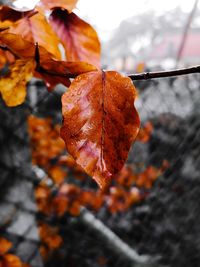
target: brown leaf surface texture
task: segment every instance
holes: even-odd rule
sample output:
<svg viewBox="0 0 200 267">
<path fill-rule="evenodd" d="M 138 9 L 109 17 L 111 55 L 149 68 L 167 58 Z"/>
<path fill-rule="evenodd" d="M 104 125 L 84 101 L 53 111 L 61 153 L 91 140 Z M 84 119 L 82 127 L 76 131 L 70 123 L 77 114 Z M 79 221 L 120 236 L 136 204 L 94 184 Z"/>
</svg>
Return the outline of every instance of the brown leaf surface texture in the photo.
<svg viewBox="0 0 200 267">
<path fill-rule="evenodd" d="M 65 10 L 59 9 L 55 9 L 52 13 L 50 17 L 50 23 L 52 27 L 59 37 L 65 49 L 66 59 L 69 61 L 84 61 L 92 64 L 98 67 L 100 66 L 100 43 L 96 31 L 87 23 L 81 19 L 73 13 L 69 13 Z"/>
<path fill-rule="evenodd" d="M 138 114 L 134 106 L 136 91 L 130 79 L 122 76 L 119 73 L 112 71 L 105 72 L 97 71 L 92 72 L 80 75 L 73 81 L 69 89 L 62 98 L 63 125 L 61 129 L 61 136 L 64 140 L 68 151 L 75 159 L 78 164 L 91 176 L 95 179 L 101 188 L 105 188 L 109 183 L 111 178 L 120 171 L 127 157 L 131 144 L 135 139 L 138 133 L 140 122 Z"/>
<path fill-rule="evenodd" d="M 85 62 L 80 62 L 58 61 L 51 59 L 49 60 L 41 61 L 41 66 L 50 73 L 55 76 L 60 74 L 61 76 L 64 75 L 69 78 L 73 78 L 79 75 L 80 74 L 97 70 L 98 69 L 94 66 Z"/>
<path fill-rule="evenodd" d="M 71 83 L 69 78 L 74 78 L 80 74 L 96 70 L 96 67 L 90 64 L 83 62 L 72 62 L 58 61 L 51 59 L 47 60 L 41 61 L 41 66 L 42 68 L 40 72 L 37 76 L 43 78 L 45 82 L 50 91 L 58 84 L 60 83 L 68 87 L 69 87 Z"/>
<path fill-rule="evenodd" d="M 57 59 L 61 59 L 61 55 L 58 47 L 59 43 L 59 40 L 57 36 L 51 28 L 45 17 L 45 16 L 40 13 L 35 14 L 35 15 L 30 17 L 26 16 L 23 18 L 19 20 L 10 27 L 8 31 L 11 33 L 21 35 L 23 39 L 34 43 L 38 42 L 39 45 L 43 47 L 49 52 Z"/>
<path fill-rule="evenodd" d="M 23 58 L 33 58 L 35 53 L 35 47 L 34 43 L 23 39 L 21 35 L 17 34 L 9 33 L 2 33 L 0 36 L 0 44 L 9 48 L 9 49 L 16 57 Z M 52 55 L 46 51 L 46 49 L 42 47 L 39 47 L 40 55 L 40 57 L 43 61 L 48 60 L 50 59 Z"/>
<path fill-rule="evenodd" d="M 0 28 L 8 27 L 12 25 L 13 23 L 27 15 L 32 13 L 32 10 L 28 11 L 22 11 L 24 12 L 18 11 L 8 6 L 0 6 Z"/>
<path fill-rule="evenodd" d="M 35 63 L 34 60 L 29 59 L 31 60 L 17 60 L 10 66 L 10 70 L 8 74 L 0 79 L 0 92 L 4 101 L 6 102 L 7 106 L 13 107 L 19 105 L 23 103 L 26 96 L 26 84 L 32 77 L 33 72 L 35 67 Z"/>
</svg>

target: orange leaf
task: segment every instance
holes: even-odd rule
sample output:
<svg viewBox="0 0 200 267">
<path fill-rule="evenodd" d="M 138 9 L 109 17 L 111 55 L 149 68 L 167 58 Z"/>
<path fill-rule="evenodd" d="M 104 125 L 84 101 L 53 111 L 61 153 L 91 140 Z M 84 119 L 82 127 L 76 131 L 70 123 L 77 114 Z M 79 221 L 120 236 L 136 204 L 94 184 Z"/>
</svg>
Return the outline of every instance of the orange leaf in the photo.
<svg viewBox="0 0 200 267">
<path fill-rule="evenodd" d="M 150 138 L 153 131 L 153 126 L 151 122 L 149 120 L 144 126 L 143 128 L 140 128 L 140 130 L 137 136 L 137 139 L 136 140 L 141 142 L 144 143 L 148 142 Z"/>
<path fill-rule="evenodd" d="M 9 48 L 13 53 L 15 55 L 18 57 L 23 58 L 33 58 L 35 53 L 35 44 L 32 42 L 27 41 L 23 39 L 21 35 L 10 33 L 5 32 L 0 34 L 0 43 L 5 46 Z M 51 58 L 51 54 L 46 51 L 47 50 L 42 47 L 39 47 L 40 55 L 41 60 L 48 60 Z"/>
<path fill-rule="evenodd" d="M 124 166 L 116 177 L 116 179 L 118 183 L 119 184 L 128 188 L 131 186 L 136 179 L 136 175 L 135 175 L 130 167 L 126 166 Z"/>
<path fill-rule="evenodd" d="M 31 138 L 32 157 L 34 164 L 38 165 L 42 167 L 48 168 L 49 166 L 50 161 L 54 158 L 60 156 L 61 152 L 62 154 L 65 148 L 65 145 L 63 141 L 60 137 L 59 132 L 60 127 L 57 125 L 54 126 L 51 119 L 46 119 L 38 118 L 34 116 L 30 116 L 28 120 L 29 133 Z"/>
<path fill-rule="evenodd" d="M 10 63 L 14 62 L 14 58 L 15 59 L 13 55 L 8 51 L 4 51 L 0 49 L 0 69 L 2 69 L 4 67 L 6 63 Z"/>
<path fill-rule="evenodd" d="M 58 49 L 59 42 L 58 38 L 51 28 L 45 17 L 45 16 L 40 13 L 38 13 L 33 16 L 29 17 L 30 16 L 26 16 L 21 19 L 15 23 L 9 28 L 8 32 L 21 35 L 25 40 L 35 43 L 38 42 L 39 45 L 43 47 L 49 52 L 57 59 L 61 59 L 59 48 Z"/>
<path fill-rule="evenodd" d="M 123 189 L 124 188 L 116 187 L 111 187 L 110 190 L 110 194 L 107 198 L 107 204 L 109 209 L 111 213 L 115 213 L 121 211 L 121 212 L 127 210 L 131 204 L 129 200 L 129 196 L 128 192 Z"/>
<path fill-rule="evenodd" d="M 165 170 L 169 167 L 169 163 L 165 160 L 163 160 L 163 162 L 160 168 L 157 168 L 152 166 L 148 166 L 142 173 L 138 174 L 138 176 L 135 182 L 138 187 L 143 187 L 147 189 L 150 189 L 152 186 L 154 182 L 159 176 L 163 174 Z"/>
<path fill-rule="evenodd" d="M 116 72 L 111 71 L 107 72 L 96 71 L 80 75 L 73 81 L 69 89 L 62 98 L 63 125 L 61 129 L 61 136 L 64 140 L 68 151 L 75 159 L 78 164 L 85 170 L 85 172 L 94 178 L 101 188 L 104 188 L 112 177 L 119 172 L 127 158 L 128 152 L 132 143 L 137 135 L 140 123 L 138 114 L 134 106 L 134 102 L 136 91 L 130 79 L 123 77 Z"/>
<path fill-rule="evenodd" d="M 35 67 L 35 62 L 32 60 L 16 60 L 10 67 L 10 71 L 7 75 L 0 79 L 0 92 L 4 101 L 6 102 L 7 106 L 11 106 L 10 107 L 19 105 L 23 103 L 25 99 L 26 95 L 26 83 L 31 79 L 33 71 Z"/>
<path fill-rule="evenodd" d="M 98 192 L 88 191 L 82 191 L 81 194 L 80 199 L 81 205 L 89 207 L 97 211 L 102 207 L 103 203 L 103 194 L 100 193 L 102 192 L 96 191 Z"/>
<path fill-rule="evenodd" d="M 64 171 L 61 167 L 57 166 L 52 166 L 54 167 L 51 167 L 48 171 L 49 176 L 53 179 L 54 183 L 58 185 L 62 183 L 67 175 L 66 171 Z"/>
<path fill-rule="evenodd" d="M 49 188 L 41 185 L 39 185 L 35 190 L 35 196 L 37 204 L 38 210 L 43 213 L 47 215 L 51 214 L 52 210 L 52 208 L 50 204 L 51 198 L 51 193 Z"/>
<path fill-rule="evenodd" d="M 54 250 L 60 247 L 62 243 L 62 238 L 56 233 L 58 233 L 58 229 L 54 227 L 49 226 L 48 224 L 42 223 L 39 228 L 39 232 L 41 240 L 47 245 L 50 250 Z"/>
<path fill-rule="evenodd" d="M 69 62 L 53 60 L 51 57 L 54 56 L 49 53 L 43 47 L 39 47 L 40 61 L 40 66 L 42 67 L 34 72 L 34 76 L 43 79 L 46 83 L 47 87 L 50 89 L 54 88 L 57 84 L 61 83 L 68 87 L 71 83 L 69 79 L 75 77 L 80 74 L 95 70 L 97 69 L 94 66 L 84 62 Z M 10 49 L 11 52 L 18 57 L 23 58 L 34 58 L 35 50 L 35 46 L 33 43 L 23 39 L 20 35 L 16 34 L 8 33 L 4 33 L 0 35 L 0 42 L 5 46 Z M 2 66 L 6 59 L 2 55 Z"/>
<path fill-rule="evenodd" d="M 76 6 L 76 2 L 77 4 L 78 0 L 58 0 L 60 1 L 54 0 L 40 0 L 40 5 L 41 5 L 47 9 L 53 9 L 58 7 L 68 10 L 70 13 Z"/>
<path fill-rule="evenodd" d="M 12 243 L 4 238 L 0 237 L 0 256 L 1 256 L 8 252 L 11 247 L 12 247 Z"/>
<path fill-rule="evenodd" d="M 69 209 L 70 214 L 73 216 L 79 216 L 80 214 L 80 209 L 81 207 L 79 201 L 73 201 L 71 207 Z"/>
<path fill-rule="evenodd" d="M 98 67 L 100 66 L 100 43 L 96 31 L 87 23 L 81 19 L 73 13 L 69 13 L 65 10 L 59 9 L 55 9 L 52 13 L 50 17 L 50 22 L 52 27 L 59 37 L 64 47 L 67 61 L 83 61 L 88 62 Z"/>
<path fill-rule="evenodd" d="M 54 211 L 56 215 L 61 216 L 68 210 L 69 204 L 69 200 L 64 196 L 57 196 L 53 198 L 52 202 Z"/>
<path fill-rule="evenodd" d="M 3 267 L 22 267 L 22 263 L 20 259 L 18 259 L 20 258 L 16 256 L 11 254 L 7 254 L 3 256 L 3 261 L 2 259 L 3 265 L 2 263 Z"/>
</svg>

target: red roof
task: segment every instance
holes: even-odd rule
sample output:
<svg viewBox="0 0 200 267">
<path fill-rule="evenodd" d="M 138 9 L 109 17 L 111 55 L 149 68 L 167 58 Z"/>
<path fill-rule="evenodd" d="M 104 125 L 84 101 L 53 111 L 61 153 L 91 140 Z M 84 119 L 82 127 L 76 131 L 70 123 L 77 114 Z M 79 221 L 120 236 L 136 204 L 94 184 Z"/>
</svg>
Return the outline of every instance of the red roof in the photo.
<svg viewBox="0 0 200 267">
<path fill-rule="evenodd" d="M 182 34 L 178 33 L 168 33 L 170 34 L 166 34 L 160 43 L 156 45 L 154 45 L 150 53 L 149 57 L 152 59 L 164 58 L 171 57 L 176 58 L 183 36 Z M 189 33 L 182 52 L 181 58 L 192 57 L 200 57 L 200 33 L 196 32 L 197 33 Z"/>
</svg>

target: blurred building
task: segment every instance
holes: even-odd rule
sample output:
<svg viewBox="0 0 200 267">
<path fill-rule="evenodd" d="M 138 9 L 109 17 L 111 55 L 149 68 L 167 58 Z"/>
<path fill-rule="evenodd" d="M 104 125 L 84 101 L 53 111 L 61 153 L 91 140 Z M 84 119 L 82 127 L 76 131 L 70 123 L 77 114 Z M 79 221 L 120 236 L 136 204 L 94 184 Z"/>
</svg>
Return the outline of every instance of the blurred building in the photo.
<svg viewBox="0 0 200 267">
<path fill-rule="evenodd" d="M 152 46 L 149 52 L 147 59 L 150 65 L 159 65 L 162 61 L 163 65 L 170 63 L 168 64 L 173 64 L 175 65 L 178 52 L 183 38 L 183 34 L 180 32 L 175 32 L 171 31 L 173 32 L 169 32 L 162 36 L 162 38 L 156 43 Z M 198 31 L 193 31 L 189 33 L 186 39 L 181 55 L 181 65 L 186 65 L 199 64 L 200 60 L 200 30 Z"/>
<path fill-rule="evenodd" d="M 167 69 L 175 67 L 178 53 L 182 42 L 185 27 L 189 14 L 184 12 L 180 9 L 176 9 L 166 13 L 158 15 L 151 11 L 147 13 L 132 17 L 122 22 L 118 28 L 114 31 L 110 40 L 103 45 L 103 64 L 105 68 L 114 69 L 125 73 L 136 72 L 139 68 L 140 72 L 143 65 L 144 69 Z M 199 64 L 200 58 L 200 19 L 199 21 L 200 10 L 197 10 L 196 15 L 193 20 L 189 32 L 187 36 L 181 56 L 180 65 L 183 66 Z"/>
</svg>

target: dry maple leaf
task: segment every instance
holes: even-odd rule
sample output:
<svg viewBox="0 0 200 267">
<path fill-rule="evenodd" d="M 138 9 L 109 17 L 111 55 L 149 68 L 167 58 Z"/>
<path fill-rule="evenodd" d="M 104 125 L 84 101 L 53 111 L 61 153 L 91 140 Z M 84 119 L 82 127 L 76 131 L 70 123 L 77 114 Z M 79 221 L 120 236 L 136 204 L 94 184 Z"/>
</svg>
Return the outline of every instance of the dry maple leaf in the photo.
<svg viewBox="0 0 200 267">
<path fill-rule="evenodd" d="M 39 5 L 44 7 L 46 9 L 52 9 L 60 7 L 61 8 L 68 10 L 68 12 L 70 12 L 75 8 L 78 1 L 79 0 L 58 0 L 60 1 L 54 0 L 40 0 L 40 1 Z"/>
<path fill-rule="evenodd" d="M 81 19 L 73 13 L 68 13 L 67 10 L 55 9 L 50 16 L 50 23 L 52 27 L 59 37 L 64 47 L 67 61 L 83 61 L 88 62 L 98 67 L 100 66 L 100 43 L 96 31 L 87 23 Z"/>
<path fill-rule="evenodd" d="M 35 67 L 35 62 L 32 60 L 23 60 L 19 59 L 21 60 L 16 60 L 10 67 L 10 72 L 5 76 L 0 79 L 0 92 L 4 101 L 6 102 L 7 106 L 13 107 L 23 103 L 26 96 L 26 84 L 32 77 L 33 72 Z"/>
<path fill-rule="evenodd" d="M 106 187 L 112 177 L 120 171 L 124 164 L 127 158 L 128 152 L 132 143 L 138 134 L 140 122 L 139 117 L 134 105 L 136 91 L 130 79 L 122 76 L 119 73 L 112 71 L 105 72 L 99 71 L 92 72 L 80 75 L 73 81 L 68 91 L 63 95 L 62 100 L 63 125 L 61 129 L 61 136 L 64 140 L 68 151 L 75 159 L 78 164 L 85 170 L 85 172 L 94 178 L 101 188 Z"/>
<path fill-rule="evenodd" d="M 40 13 L 38 13 L 33 16 L 26 16 L 16 22 L 7 30 L 9 33 L 18 34 L 22 36 L 22 38 L 33 43 L 37 43 L 41 46 L 43 47 L 49 52 L 57 59 L 61 59 L 61 55 L 58 47 L 59 43 L 59 39 L 58 38 L 47 21 L 44 15 Z"/>
</svg>

